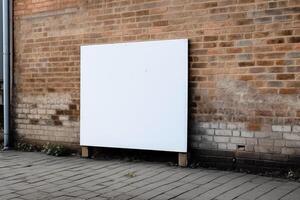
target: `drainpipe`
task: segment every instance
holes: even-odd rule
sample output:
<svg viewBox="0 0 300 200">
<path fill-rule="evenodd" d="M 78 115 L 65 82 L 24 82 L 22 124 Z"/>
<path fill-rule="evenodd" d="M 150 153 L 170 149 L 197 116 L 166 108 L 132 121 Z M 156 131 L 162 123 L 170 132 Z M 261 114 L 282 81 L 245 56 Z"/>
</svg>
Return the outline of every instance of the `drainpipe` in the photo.
<svg viewBox="0 0 300 200">
<path fill-rule="evenodd" d="M 10 113 L 10 68 L 11 62 L 10 64 L 11 56 L 10 50 L 11 42 L 10 43 L 11 35 L 11 10 L 12 0 L 3 0 L 2 3 L 3 3 L 2 7 L 3 21 L 2 23 L 3 27 L 3 39 L 2 37 L 3 43 L 3 103 L 4 109 L 3 107 L 4 117 L 4 150 L 5 150 L 9 149 L 10 145 Z"/>
</svg>

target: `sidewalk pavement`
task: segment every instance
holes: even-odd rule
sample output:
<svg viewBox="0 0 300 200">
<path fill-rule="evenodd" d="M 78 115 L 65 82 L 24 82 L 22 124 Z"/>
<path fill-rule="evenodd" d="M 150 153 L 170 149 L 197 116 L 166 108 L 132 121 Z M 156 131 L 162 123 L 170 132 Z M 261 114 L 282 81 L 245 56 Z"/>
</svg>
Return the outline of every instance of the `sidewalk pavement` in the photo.
<svg viewBox="0 0 300 200">
<path fill-rule="evenodd" d="M 77 157 L 56 157 L 50 156 L 40 153 L 31 153 L 12 151 L 0 152 L 0 199 L 24 199 L 29 200 L 40 199 L 63 200 L 68 199 L 77 200 L 81 199 L 114 200 L 145 200 L 149 199 L 158 200 L 164 200 L 168 199 L 179 200 L 193 199 L 198 200 L 229 200 L 233 199 L 238 200 L 250 200 L 254 199 L 265 200 L 300 200 L 300 183 L 278 178 L 272 178 L 255 175 L 225 171 L 204 169 L 202 168 L 196 169 L 184 168 L 169 166 L 165 163 L 145 162 L 129 162 L 118 160 L 100 160 L 84 159 Z"/>
</svg>

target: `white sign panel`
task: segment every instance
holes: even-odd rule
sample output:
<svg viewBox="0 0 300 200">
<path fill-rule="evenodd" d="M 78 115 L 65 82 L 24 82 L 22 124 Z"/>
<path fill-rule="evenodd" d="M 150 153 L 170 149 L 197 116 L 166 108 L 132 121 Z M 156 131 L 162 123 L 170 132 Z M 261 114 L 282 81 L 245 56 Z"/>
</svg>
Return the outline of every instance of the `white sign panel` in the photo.
<svg viewBox="0 0 300 200">
<path fill-rule="evenodd" d="M 187 100 L 188 96 L 187 92 L 188 74 L 188 41 L 184 39 L 172 40 L 128 43 L 84 46 L 81 47 L 81 96 L 80 145 L 85 146 L 111 147 L 122 148 L 156 150 L 182 152 L 187 152 Z"/>
</svg>

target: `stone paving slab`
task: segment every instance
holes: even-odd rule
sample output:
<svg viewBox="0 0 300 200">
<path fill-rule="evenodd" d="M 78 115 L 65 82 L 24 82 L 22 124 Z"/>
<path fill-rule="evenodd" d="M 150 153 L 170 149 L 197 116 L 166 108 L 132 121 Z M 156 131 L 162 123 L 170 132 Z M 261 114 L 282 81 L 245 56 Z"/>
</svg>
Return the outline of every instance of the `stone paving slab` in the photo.
<svg viewBox="0 0 300 200">
<path fill-rule="evenodd" d="M 10 199 L 33 200 L 43 199 L 66 200 L 82 200 L 86 199 L 97 200 L 170 200 L 202 199 L 205 200 L 252 200 L 256 199 L 263 200 L 300 200 L 300 183 L 283 179 L 264 177 L 248 174 L 224 171 L 205 169 L 201 168 L 197 169 L 193 169 L 168 166 L 164 163 L 146 162 L 129 162 L 117 160 L 100 160 L 84 159 L 77 157 L 56 157 L 50 156 L 40 153 L 32 153 L 12 151 L 0 152 L 0 200 Z"/>
</svg>

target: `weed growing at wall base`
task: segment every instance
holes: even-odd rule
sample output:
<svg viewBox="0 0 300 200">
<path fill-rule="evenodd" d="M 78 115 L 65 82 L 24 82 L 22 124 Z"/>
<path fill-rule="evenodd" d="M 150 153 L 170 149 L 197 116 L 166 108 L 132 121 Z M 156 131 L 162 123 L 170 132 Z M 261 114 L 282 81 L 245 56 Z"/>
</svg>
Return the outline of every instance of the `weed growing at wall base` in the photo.
<svg viewBox="0 0 300 200">
<path fill-rule="evenodd" d="M 56 144 L 47 143 L 42 146 L 42 150 L 41 150 L 42 152 L 48 154 L 46 155 L 61 156 L 65 156 L 69 154 L 66 148 L 62 145 Z"/>
</svg>

